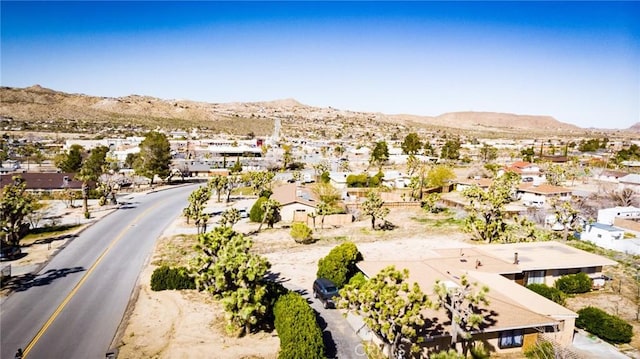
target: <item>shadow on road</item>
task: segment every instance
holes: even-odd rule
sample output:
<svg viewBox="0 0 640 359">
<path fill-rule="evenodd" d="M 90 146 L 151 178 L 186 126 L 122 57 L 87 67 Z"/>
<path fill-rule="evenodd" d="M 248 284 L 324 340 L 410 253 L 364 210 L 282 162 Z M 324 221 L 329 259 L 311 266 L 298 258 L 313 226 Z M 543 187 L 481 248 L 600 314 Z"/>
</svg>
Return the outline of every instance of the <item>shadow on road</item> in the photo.
<svg viewBox="0 0 640 359">
<path fill-rule="evenodd" d="M 32 243 L 23 245 L 22 247 L 29 247 L 35 244 L 50 244 L 57 241 L 64 241 L 68 239 L 75 238 L 79 237 L 78 236 L 77 234 L 68 234 L 64 235 L 52 237 L 37 240 Z"/>
<path fill-rule="evenodd" d="M 327 324 L 325 320 L 318 311 L 314 310 L 315 316 L 316 316 L 316 320 L 322 332 L 325 349 L 325 354 L 327 358 L 337 358 L 337 346 L 333 338 L 331 331 L 327 329 Z"/>
<path fill-rule="evenodd" d="M 82 267 L 73 267 L 71 268 L 55 269 L 49 270 L 39 275 L 25 274 L 20 276 L 12 277 L 3 287 L 13 291 L 25 291 L 33 287 L 47 285 L 60 278 L 65 277 L 70 274 L 87 270 Z"/>
</svg>

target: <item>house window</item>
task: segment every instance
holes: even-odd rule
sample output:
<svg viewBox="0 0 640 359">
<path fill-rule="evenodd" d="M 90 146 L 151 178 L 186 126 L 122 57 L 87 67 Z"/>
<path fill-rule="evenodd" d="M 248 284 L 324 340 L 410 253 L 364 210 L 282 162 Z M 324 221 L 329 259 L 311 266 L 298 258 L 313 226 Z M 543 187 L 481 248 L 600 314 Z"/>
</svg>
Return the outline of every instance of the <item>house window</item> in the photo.
<svg viewBox="0 0 640 359">
<path fill-rule="evenodd" d="M 535 283 L 538 284 L 543 284 L 544 282 L 545 276 L 545 272 L 544 270 L 541 270 L 537 271 L 532 271 L 528 273 L 527 284 L 527 285 Z"/>
<path fill-rule="evenodd" d="M 502 349 L 520 347 L 522 347 L 523 343 L 523 338 L 524 332 L 521 328 L 516 330 L 502 331 L 499 338 L 499 347 Z"/>
</svg>

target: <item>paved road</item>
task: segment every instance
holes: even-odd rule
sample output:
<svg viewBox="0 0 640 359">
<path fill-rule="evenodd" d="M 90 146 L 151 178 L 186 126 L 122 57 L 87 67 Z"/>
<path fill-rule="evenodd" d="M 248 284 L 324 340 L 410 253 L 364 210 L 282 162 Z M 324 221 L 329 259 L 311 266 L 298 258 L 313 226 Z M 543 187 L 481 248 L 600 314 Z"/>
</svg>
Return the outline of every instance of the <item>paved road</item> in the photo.
<svg viewBox="0 0 640 359">
<path fill-rule="evenodd" d="M 363 359 L 367 357 L 361 340 L 347 321 L 340 310 L 334 309 L 325 309 L 320 301 L 314 298 L 310 290 L 307 290 L 289 282 L 286 282 L 282 284 L 289 289 L 298 292 L 306 299 L 312 303 L 310 305 L 318 315 L 317 319 L 323 332 L 323 336 L 327 358 L 352 359 Z"/>
<path fill-rule="evenodd" d="M 132 196 L 130 203 L 90 227 L 73 240 L 44 267 L 33 280 L 27 282 L 2 303 L 0 310 L 0 358 L 13 358 L 17 347 L 25 348 L 25 358 L 72 359 L 104 358 L 122 318 L 131 294 L 136 284 L 139 273 L 157 238 L 186 205 L 188 194 L 196 187 L 186 186 L 173 189 Z"/>
</svg>

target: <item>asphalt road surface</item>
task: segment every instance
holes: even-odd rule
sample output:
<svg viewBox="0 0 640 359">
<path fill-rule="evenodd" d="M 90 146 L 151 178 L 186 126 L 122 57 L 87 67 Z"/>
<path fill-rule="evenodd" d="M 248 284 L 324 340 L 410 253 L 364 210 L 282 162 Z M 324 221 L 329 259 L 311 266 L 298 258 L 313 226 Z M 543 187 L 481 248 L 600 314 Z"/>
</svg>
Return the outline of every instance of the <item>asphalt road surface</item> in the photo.
<svg viewBox="0 0 640 359">
<path fill-rule="evenodd" d="M 75 358 L 82 359 L 105 358 L 122 318 L 144 262 L 148 258 L 156 240 L 187 204 L 188 194 L 196 188 L 191 185 L 171 189 L 132 196 L 129 203 L 97 222 L 74 239 L 61 251 L 31 280 L 25 283 L 4 301 L 0 309 L 0 358 L 14 358 L 17 348 L 24 348 L 25 358 L 62 359 Z"/>
</svg>

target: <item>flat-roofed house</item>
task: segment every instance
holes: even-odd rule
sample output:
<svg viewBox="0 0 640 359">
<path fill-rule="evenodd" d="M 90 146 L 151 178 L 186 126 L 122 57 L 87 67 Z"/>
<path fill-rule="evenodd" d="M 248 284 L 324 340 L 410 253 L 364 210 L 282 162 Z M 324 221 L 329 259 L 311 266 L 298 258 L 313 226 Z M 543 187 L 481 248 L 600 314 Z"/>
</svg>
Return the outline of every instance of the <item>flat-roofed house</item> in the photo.
<svg viewBox="0 0 640 359">
<path fill-rule="evenodd" d="M 436 300 L 433 288 L 437 280 L 444 282 L 450 288 L 461 286 L 461 279 L 464 274 L 472 282 L 489 287 L 487 297 L 489 304 L 481 307 L 486 318 L 479 330 L 471 333 L 474 339 L 483 343 L 497 353 L 522 352 L 535 343 L 540 337 L 567 346 L 571 345 L 575 326 L 576 313 L 527 289 L 525 284 L 540 283 L 552 285 L 559 276 L 571 273 L 585 272 L 593 276 L 601 276 L 602 266 L 618 264 L 608 259 L 555 242 L 520 243 L 476 246 L 464 248 L 431 249 L 422 260 L 401 261 L 362 261 L 356 265 L 369 279 L 391 264 L 398 270 L 405 269 L 409 271 L 408 283 L 417 283 L 425 294 L 429 295 L 432 301 Z M 433 319 L 433 329 L 428 329 L 422 345 L 424 352 L 431 353 L 448 349 L 451 342 L 449 331 L 451 323 L 444 309 L 425 309 L 427 316 Z"/>
</svg>

